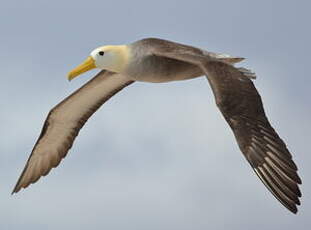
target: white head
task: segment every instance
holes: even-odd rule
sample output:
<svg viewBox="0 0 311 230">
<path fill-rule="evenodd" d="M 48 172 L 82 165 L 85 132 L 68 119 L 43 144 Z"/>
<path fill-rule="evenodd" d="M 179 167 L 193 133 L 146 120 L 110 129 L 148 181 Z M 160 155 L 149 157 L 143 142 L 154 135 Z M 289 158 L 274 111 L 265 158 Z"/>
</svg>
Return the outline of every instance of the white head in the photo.
<svg viewBox="0 0 311 230">
<path fill-rule="evenodd" d="M 120 46 L 105 46 L 97 48 L 91 52 L 90 56 L 81 64 L 70 72 L 68 75 L 68 79 L 71 80 L 77 76 L 89 70 L 96 68 L 108 70 L 112 72 L 122 72 L 126 67 L 128 63 L 129 57 L 129 50 L 128 46 L 122 45 L 118 45 Z"/>
</svg>

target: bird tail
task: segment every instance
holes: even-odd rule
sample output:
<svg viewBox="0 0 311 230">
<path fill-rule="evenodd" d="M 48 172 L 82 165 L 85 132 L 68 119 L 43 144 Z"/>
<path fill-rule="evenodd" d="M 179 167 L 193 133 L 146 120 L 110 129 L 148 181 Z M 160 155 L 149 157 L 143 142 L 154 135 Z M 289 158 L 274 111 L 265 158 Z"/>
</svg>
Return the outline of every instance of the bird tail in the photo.
<svg viewBox="0 0 311 230">
<path fill-rule="evenodd" d="M 214 57 L 226 63 L 233 65 L 236 63 L 243 61 L 246 58 L 231 56 L 227 54 L 223 54 L 213 53 L 211 54 L 215 56 Z M 241 67 L 236 68 L 246 77 L 248 77 L 250 79 L 256 79 L 256 74 L 252 71 L 249 69 Z"/>
<path fill-rule="evenodd" d="M 226 54 L 213 53 L 214 57 L 227 63 L 232 65 L 239 62 L 243 61 L 245 58 L 233 56 Z M 256 74 L 252 71 L 249 69 L 242 67 L 238 67 L 240 68 L 237 68 L 243 75 L 251 79 L 256 79 Z"/>
<path fill-rule="evenodd" d="M 251 70 L 246 68 L 240 67 L 241 68 L 237 68 L 243 75 L 251 79 L 256 79 L 257 75 L 256 77 L 256 73 L 252 72 Z"/>
<path fill-rule="evenodd" d="M 236 56 L 232 56 L 227 54 L 220 53 L 208 52 L 204 50 L 203 52 L 208 55 L 212 57 L 222 61 L 228 64 L 233 65 L 236 63 L 243 61 L 246 58 Z M 249 69 L 241 67 L 237 67 L 237 68 L 244 76 L 249 78 L 250 79 L 256 79 L 256 74 L 252 71 Z"/>
<path fill-rule="evenodd" d="M 213 53 L 211 52 L 208 54 L 215 58 L 225 62 L 229 64 L 234 64 L 242 61 L 246 58 L 241 57 L 233 56 L 227 54 L 219 53 Z"/>
</svg>

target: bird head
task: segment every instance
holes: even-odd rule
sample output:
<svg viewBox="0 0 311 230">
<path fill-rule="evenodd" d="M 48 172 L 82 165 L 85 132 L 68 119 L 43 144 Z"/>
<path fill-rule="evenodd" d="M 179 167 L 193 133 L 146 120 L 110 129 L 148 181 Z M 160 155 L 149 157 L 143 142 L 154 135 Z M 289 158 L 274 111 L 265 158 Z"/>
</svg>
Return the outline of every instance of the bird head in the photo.
<svg viewBox="0 0 311 230">
<path fill-rule="evenodd" d="M 128 62 L 128 47 L 125 45 L 121 45 L 117 46 L 104 46 L 97 48 L 93 50 L 88 58 L 81 64 L 68 73 L 68 80 L 71 80 L 81 74 L 85 72 L 95 68 L 108 70 L 108 71 L 120 73 L 124 70 Z"/>
</svg>

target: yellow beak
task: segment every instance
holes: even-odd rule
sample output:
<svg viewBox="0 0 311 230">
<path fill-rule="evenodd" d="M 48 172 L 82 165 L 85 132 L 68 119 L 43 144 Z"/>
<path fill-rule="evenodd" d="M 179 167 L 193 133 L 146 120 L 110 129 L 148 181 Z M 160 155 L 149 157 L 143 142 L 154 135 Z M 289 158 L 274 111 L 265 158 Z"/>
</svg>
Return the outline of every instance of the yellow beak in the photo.
<svg viewBox="0 0 311 230">
<path fill-rule="evenodd" d="M 93 58 L 90 55 L 84 62 L 75 68 L 71 71 L 69 72 L 67 77 L 69 81 L 73 79 L 79 75 L 92 69 L 96 68 L 95 62 Z"/>
</svg>

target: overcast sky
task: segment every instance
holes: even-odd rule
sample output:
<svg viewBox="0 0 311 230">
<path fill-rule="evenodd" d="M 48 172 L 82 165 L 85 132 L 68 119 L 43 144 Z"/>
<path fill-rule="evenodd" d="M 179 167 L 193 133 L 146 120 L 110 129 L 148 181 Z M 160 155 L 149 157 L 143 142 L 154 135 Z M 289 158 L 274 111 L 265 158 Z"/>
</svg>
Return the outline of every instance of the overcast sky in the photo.
<svg viewBox="0 0 311 230">
<path fill-rule="evenodd" d="M 163 0 L 99 1 L 10 1 L 2 0 L 0 11 L 0 73 L 2 81 L 0 87 L 1 108 L 0 181 L 0 229 L 48 229 L 168 230 L 279 229 L 306 229 L 311 226 L 310 214 L 311 208 L 311 166 L 310 139 L 311 121 L 310 92 L 311 81 L 310 66 L 310 20 L 311 1 L 270 1 L 230 0 L 174 1 Z M 14 196 L 10 194 L 37 138 L 48 111 L 61 100 L 90 79 L 97 71 L 89 72 L 69 83 L 66 79 L 67 72 L 82 61 L 96 47 L 108 44 L 120 44 L 129 43 L 145 37 L 158 37 L 172 40 L 219 52 L 223 52 L 248 58 L 241 65 L 256 71 L 258 78 L 255 83 L 262 96 L 267 114 L 272 124 L 287 144 L 299 168 L 299 173 L 302 178 L 302 204 L 297 215 L 291 214 L 273 197 L 256 176 L 238 148 L 231 131 L 215 106 L 213 95 L 205 77 L 186 81 L 162 84 L 134 83 L 107 102 L 88 122 L 79 135 L 65 160 L 46 177 Z"/>
</svg>

